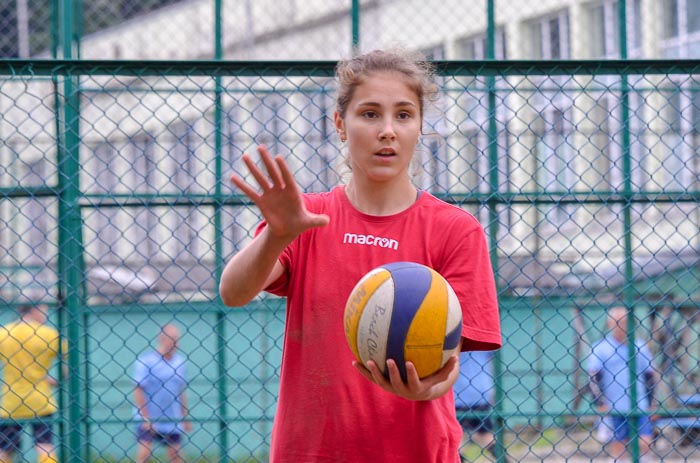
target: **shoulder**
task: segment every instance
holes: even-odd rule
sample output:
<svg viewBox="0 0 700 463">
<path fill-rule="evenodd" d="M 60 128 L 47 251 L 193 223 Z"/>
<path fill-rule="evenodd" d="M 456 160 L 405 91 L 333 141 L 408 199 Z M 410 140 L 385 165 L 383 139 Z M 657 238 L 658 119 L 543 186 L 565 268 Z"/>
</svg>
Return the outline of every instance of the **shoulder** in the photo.
<svg viewBox="0 0 700 463">
<path fill-rule="evenodd" d="M 593 353 L 599 356 L 603 354 L 612 350 L 612 346 L 610 342 L 607 338 L 602 338 L 596 342 L 593 346 Z"/>
<path fill-rule="evenodd" d="M 448 203 L 426 191 L 422 191 L 418 206 L 429 213 L 432 220 L 442 224 L 462 228 L 467 232 L 477 230 L 482 231 L 483 227 L 476 218 L 469 212 L 456 205 Z"/>
<path fill-rule="evenodd" d="M 336 187 L 330 191 L 317 193 L 306 193 L 302 194 L 305 205 L 309 210 L 315 212 L 327 209 L 334 201 L 338 200 L 343 191 L 342 187 Z"/>
<path fill-rule="evenodd" d="M 59 339 L 59 334 L 58 330 L 51 326 L 43 324 L 36 328 L 36 333 L 43 338 L 51 341 Z"/>
<path fill-rule="evenodd" d="M 7 336 L 14 328 L 17 322 L 13 322 L 6 325 L 0 326 L 0 336 Z"/>
<path fill-rule="evenodd" d="M 14 321 L 2 327 L 2 332 L 5 333 L 11 333 L 19 329 L 22 329 L 20 328 L 26 324 L 19 321 Z"/>
<path fill-rule="evenodd" d="M 138 356 L 137 361 L 137 365 L 151 365 L 157 362 L 158 360 L 155 352 L 151 351 L 149 351 Z"/>
</svg>

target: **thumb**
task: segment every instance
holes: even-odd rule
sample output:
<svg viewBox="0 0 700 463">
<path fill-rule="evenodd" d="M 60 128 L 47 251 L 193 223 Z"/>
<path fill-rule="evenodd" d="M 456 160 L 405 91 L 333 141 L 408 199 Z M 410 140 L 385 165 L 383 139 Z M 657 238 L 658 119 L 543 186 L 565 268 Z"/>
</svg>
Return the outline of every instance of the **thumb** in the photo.
<svg viewBox="0 0 700 463">
<path fill-rule="evenodd" d="M 313 214 L 310 218 L 310 225 L 313 227 L 322 227 L 328 225 L 330 222 L 330 218 L 328 215 L 322 214 Z"/>
</svg>

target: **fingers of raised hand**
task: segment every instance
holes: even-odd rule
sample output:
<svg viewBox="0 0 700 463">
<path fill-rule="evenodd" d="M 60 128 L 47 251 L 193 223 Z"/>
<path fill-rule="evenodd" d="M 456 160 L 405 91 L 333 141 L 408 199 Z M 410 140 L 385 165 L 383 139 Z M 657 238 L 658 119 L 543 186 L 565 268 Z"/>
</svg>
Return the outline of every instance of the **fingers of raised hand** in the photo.
<svg viewBox="0 0 700 463">
<path fill-rule="evenodd" d="M 284 160 L 280 157 L 273 157 L 264 145 L 260 145 L 257 149 L 264 167 L 264 170 L 256 164 L 249 154 L 243 154 L 241 158 L 242 160 L 260 188 L 260 192 L 244 180 L 241 176 L 235 175 L 231 177 L 231 182 L 248 196 L 254 200 L 260 198 L 261 195 L 275 188 L 283 188 L 290 186 L 296 190 L 296 184 L 292 175 Z"/>
<path fill-rule="evenodd" d="M 268 154 L 268 156 L 261 155 L 263 159 L 263 163 L 268 171 L 269 176 L 264 173 L 255 163 L 248 154 L 244 154 L 241 159 L 245 164 L 252 176 L 253 176 L 260 187 L 263 193 L 271 189 L 275 184 L 275 177 L 279 178 L 279 174 L 275 172 L 277 169 L 274 165 L 272 168 L 272 174 L 270 174 L 270 166 L 269 164 L 271 161 Z"/>
<path fill-rule="evenodd" d="M 285 182 L 280 171 L 280 165 L 281 158 L 275 158 L 275 160 L 264 145 L 260 145 L 257 150 L 266 169 L 273 186 L 284 188 L 285 186 Z M 269 184 L 267 179 L 265 179 L 265 183 Z M 256 178 L 259 183 L 261 179 Z M 262 189 L 266 188 L 261 184 Z M 283 160 L 281 164 L 284 165 Z"/>
<path fill-rule="evenodd" d="M 275 159 L 284 187 L 292 189 L 296 191 L 297 189 L 297 185 L 293 175 L 289 168 L 287 164 L 281 156 L 277 156 Z"/>
<path fill-rule="evenodd" d="M 238 175 L 233 175 L 231 178 L 231 182 L 247 196 L 255 201 L 259 198 L 259 194 L 257 190 L 252 187 L 247 183 Z"/>
</svg>

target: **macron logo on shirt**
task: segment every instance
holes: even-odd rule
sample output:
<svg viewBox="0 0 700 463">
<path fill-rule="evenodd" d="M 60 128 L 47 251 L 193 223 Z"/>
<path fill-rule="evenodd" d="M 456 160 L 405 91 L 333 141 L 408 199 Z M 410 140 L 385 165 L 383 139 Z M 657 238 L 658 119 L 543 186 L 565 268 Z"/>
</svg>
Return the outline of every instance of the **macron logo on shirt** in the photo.
<svg viewBox="0 0 700 463">
<path fill-rule="evenodd" d="M 396 240 L 372 235 L 355 234 L 351 233 L 344 233 L 343 244 L 355 244 L 371 246 L 375 246 L 383 248 L 389 248 L 397 251 L 399 243 Z"/>
</svg>

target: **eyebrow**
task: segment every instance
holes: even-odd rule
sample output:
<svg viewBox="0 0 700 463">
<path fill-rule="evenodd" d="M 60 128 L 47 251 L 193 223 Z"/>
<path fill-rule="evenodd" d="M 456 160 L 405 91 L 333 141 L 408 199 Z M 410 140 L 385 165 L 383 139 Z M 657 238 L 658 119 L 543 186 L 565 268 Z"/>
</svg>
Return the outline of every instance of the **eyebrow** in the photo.
<svg viewBox="0 0 700 463">
<path fill-rule="evenodd" d="M 408 106 L 417 107 L 417 105 L 413 102 L 409 100 L 404 100 L 406 101 L 400 101 L 394 104 L 394 107 L 399 107 Z M 361 107 L 362 106 L 379 107 L 383 106 L 380 103 L 372 101 L 367 101 L 365 102 L 359 102 L 357 106 Z"/>
</svg>

